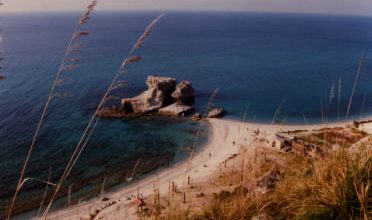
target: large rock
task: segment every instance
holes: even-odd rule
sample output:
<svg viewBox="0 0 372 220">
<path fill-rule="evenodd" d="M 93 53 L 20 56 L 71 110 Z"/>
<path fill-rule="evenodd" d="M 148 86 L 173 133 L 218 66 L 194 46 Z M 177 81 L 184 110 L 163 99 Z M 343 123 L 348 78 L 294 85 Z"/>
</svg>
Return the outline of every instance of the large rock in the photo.
<svg viewBox="0 0 372 220">
<path fill-rule="evenodd" d="M 193 107 L 185 105 L 178 103 L 173 103 L 173 104 L 163 108 L 159 109 L 159 113 L 164 115 L 179 116 L 183 115 L 184 114 L 190 113 L 193 111 Z"/>
<path fill-rule="evenodd" d="M 169 77 L 162 77 L 148 76 L 146 83 L 149 89 L 142 93 L 138 96 L 131 98 L 122 99 L 121 103 L 122 109 L 126 114 L 133 113 L 148 113 L 155 112 L 166 105 L 170 103 L 171 97 L 171 93 L 175 90 L 176 84 L 176 79 Z"/>
<path fill-rule="evenodd" d="M 123 117 L 127 115 L 140 116 L 149 113 L 159 113 L 165 115 L 180 116 L 187 113 L 191 113 L 193 110 L 192 104 L 194 97 L 194 90 L 190 82 L 186 81 L 182 81 L 178 86 L 176 79 L 171 77 L 162 77 L 148 76 L 146 82 L 148 89 L 136 97 L 130 98 L 125 98 L 121 100 L 121 107 L 107 107 L 101 110 L 98 114 L 102 117 Z"/>
<path fill-rule="evenodd" d="M 194 99 L 194 90 L 190 82 L 188 81 L 181 81 L 177 86 L 175 90 L 172 94 L 172 96 L 175 100 L 176 102 L 189 105 L 193 103 Z"/>
<path fill-rule="evenodd" d="M 160 90 L 156 88 L 152 88 L 133 98 L 126 99 L 122 99 L 121 103 L 122 105 L 122 110 L 127 113 L 147 113 L 154 112 L 158 110 L 162 107 L 164 103 L 165 97 L 164 93 Z"/>
<path fill-rule="evenodd" d="M 168 77 L 164 77 L 148 76 L 146 83 L 148 87 L 148 89 L 152 89 L 155 88 L 161 91 L 165 94 L 170 94 L 175 90 L 177 81 L 176 80 L 175 78 Z"/>
<path fill-rule="evenodd" d="M 215 108 L 208 112 L 208 116 L 206 117 L 211 118 L 219 118 L 223 117 L 224 113 L 225 115 L 225 110 L 221 108 Z"/>
</svg>

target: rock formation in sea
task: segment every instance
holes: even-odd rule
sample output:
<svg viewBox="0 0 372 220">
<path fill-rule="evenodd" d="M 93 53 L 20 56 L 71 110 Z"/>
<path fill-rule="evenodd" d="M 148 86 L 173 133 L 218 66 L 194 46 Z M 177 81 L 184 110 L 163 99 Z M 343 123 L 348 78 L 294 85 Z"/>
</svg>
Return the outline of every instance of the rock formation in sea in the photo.
<svg viewBox="0 0 372 220">
<path fill-rule="evenodd" d="M 170 102 L 171 97 L 170 96 L 171 92 L 173 92 L 176 86 L 176 79 L 168 77 L 159 77 L 149 76 L 146 82 L 148 89 L 139 95 L 135 97 L 122 99 L 121 103 L 121 107 L 125 113 L 150 113 L 155 112 Z"/>
<path fill-rule="evenodd" d="M 194 101 L 194 90 L 190 82 L 188 81 L 181 81 L 177 86 L 175 90 L 172 94 L 172 96 L 177 103 L 187 105 L 192 105 Z"/>
<path fill-rule="evenodd" d="M 148 76 L 146 82 L 148 89 L 139 95 L 132 98 L 122 98 L 120 106 L 107 107 L 102 109 L 98 114 L 102 117 L 121 117 L 133 115 L 143 115 L 153 113 L 161 114 L 162 115 L 179 116 L 193 112 L 194 90 L 191 83 L 187 81 L 181 81 L 177 86 L 177 81 L 175 78 L 167 77 Z"/>
</svg>

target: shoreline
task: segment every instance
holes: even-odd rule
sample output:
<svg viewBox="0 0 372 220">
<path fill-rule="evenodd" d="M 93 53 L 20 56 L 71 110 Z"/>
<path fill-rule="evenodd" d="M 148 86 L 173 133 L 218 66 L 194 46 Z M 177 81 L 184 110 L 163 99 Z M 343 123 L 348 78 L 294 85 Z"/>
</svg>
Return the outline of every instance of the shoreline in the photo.
<svg viewBox="0 0 372 220">
<path fill-rule="evenodd" d="M 107 201 L 102 201 L 102 197 L 98 196 L 89 200 L 76 205 L 51 212 L 48 216 L 48 219 L 89 219 L 89 213 L 93 213 L 96 210 L 101 210 L 98 215 L 108 217 L 111 219 L 136 219 L 136 209 L 133 203 L 133 198 L 138 193 L 145 198 L 154 194 L 154 188 L 158 189 L 161 196 L 168 193 L 171 182 L 173 182 L 180 188 L 187 187 L 187 179 L 189 175 L 192 182 L 207 181 L 219 168 L 224 161 L 240 153 L 240 146 L 251 143 L 259 137 L 252 135 L 257 130 L 259 130 L 260 135 L 269 141 L 276 140 L 276 133 L 291 130 L 315 130 L 327 127 L 342 127 L 354 122 L 351 120 L 344 122 L 340 122 L 324 124 L 302 125 L 285 125 L 254 123 L 247 123 L 230 119 L 210 119 L 206 122 L 210 125 L 209 138 L 198 150 L 193 157 L 190 170 L 186 176 L 188 158 L 163 169 L 158 172 L 153 172 L 138 180 L 125 186 L 119 186 L 112 191 L 103 196 L 110 199 Z M 17 219 L 32 218 L 30 211 L 29 216 L 25 213 L 15 217 Z M 363 129 L 372 130 L 372 126 L 367 126 L 361 125 Z M 105 204 L 111 204 L 105 208 Z M 362 121 L 371 119 L 365 118 Z"/>
</svg>

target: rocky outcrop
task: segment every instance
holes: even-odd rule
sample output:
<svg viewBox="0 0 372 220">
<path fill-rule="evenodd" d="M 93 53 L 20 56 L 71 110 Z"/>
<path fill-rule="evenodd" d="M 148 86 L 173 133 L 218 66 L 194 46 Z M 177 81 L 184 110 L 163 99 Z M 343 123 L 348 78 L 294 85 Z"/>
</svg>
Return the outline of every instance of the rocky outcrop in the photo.
<svg viewBox="0 0 372 220">
<path fill-rule="evenodd" d="M 166 94 L 170 94 L 175 90 L 176 84 L 177 82 L 175 78 L 168 77 L 164 77 L 148 76 L 146 83 L 148 87 L 148 89 L 157 89 L 161 91 Z"/>
<path fill-rule="evenodd" d="M 122 98 L 120 107 L 107 107 L 102 109 L 98 114 L 102 117 L 122 117 L 131 115 L 136 116 L 140 116 L 144 114 L 157 113 L 164 115 L 180 116 L 189 113 L 193 111 L 192 103 L 194 99 L 194 90 L 190 82 L 186 81 L 182 81 L 178 86 L 175 78 L 167 77 L 162 77 L 148 76 L 146 82 L 148 89 L 139 95 L 132 98 Z"/>
<path fill-rule="evenodd" d="M 176 84 L 176 79 L 169 77 L 162 77 L 148 76 L 146 83 L 149 89 L 142 93 L 138 96 L 131 98 L 122 99 L 121 103 L 123 111 L 128 114 L 131 113 L 149 113 L 158 111 L 161 108 L 172 102 L 171 97 L 171 93 L 175 90 Z"/>
<path fill-rule="evenodd" d="M 175 90 L 172 94 L 172 96 L 176 102 L 182 104 L 189 105 L 193 104 L 194 100 L 194 90 L 190 82 L 188 81 L 181 81 L 177 86 Z"/>
<path fill-rule="evenodd" d="M 156 88 L 151 88 L 138 96 L 131 98 L 126 99 L 122 99 L 121 103 L 123 111 L 126 113 L 149 113 L 154 112 L 158 110 L 162 107 L 163 107 L 165 99 L 165 94 L 160 90 Z"/>
<path fill-rule="evenodd" d="M 159 112 L 160 114 L 165 115 L 177 116 L 181 116 L 185 114 L 189 113 L 193 111 L 193 107 L 184 105 L 179 103 L 173 103 L 173 104 L 166 107 L 160 109 Z"/>
<path fill-rule="evenodd" d="M 224 113 L 225 115 L 225 110 L 221 108 L 217 108 L 210 110 L 208 113 L 207 117 L 210 118 L 219 118 L 223 117 Z"/>
</svg>

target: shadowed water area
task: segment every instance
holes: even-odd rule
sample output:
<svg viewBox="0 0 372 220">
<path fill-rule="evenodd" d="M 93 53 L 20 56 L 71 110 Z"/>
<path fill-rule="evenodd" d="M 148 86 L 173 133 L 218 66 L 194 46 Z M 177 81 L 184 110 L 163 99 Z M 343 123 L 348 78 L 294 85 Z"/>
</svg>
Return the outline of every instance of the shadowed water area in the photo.
<svg viewBox="0 0 372 220">
<path fill-rule="evenodd" d="M 118 93 L 125 97 L 132 97 L 146 89 L 145 79 L 150 75 L 164 75 L 191 81 L 196 91 L 196 107 L 199 112 L 204 109 L 213 90 L 219 88 L 216 105 L 226 108 L 229 118 L 241 119 L 246 109 L 249 121 L 270 122 L 279 105 L 283 103 L 277 113 L 276 121 L 297 124 L 305 123 L 304 116 L 309 123 L 321 122 L 321 102 L 330 122 L 344 118 L 361 51 L 366 50 L 367 59 L 360 74 L 351 111 L 351 118 L 370 115 L 372 108 L 372 83 L 370 51 L 372 44 L 372 18 L 359 17 L 277 14 L 222 13 L 197 13 L 185 12 L 167 14 L 156 27 L 153 34 L 138 53 L 144 60 L 130 67 L 125 77 L 129 84 Z M 76 13 L 62 14 L 22 14 L 4 15 L 1 21 L 4 37 L 5 71 L 8 79 L 0 82 L 0 191 L 0 198 L 4 201 L 12 193 L 41 111 L 46 99 L 50 83 L 54 76 L 73 28 L 80 15 Z M 85 40 L 86 45 L 81 55 L 83 63 L 79 68 L 68 74 L 72 81 L 60 86 L 57 91 L 67 93 L 68 97 L 57 97 L 52 103 L 26 175 L 46 179 L 50 168 L 52 169 L 52 180 L 57 180 L 88 120 L 122 61 L 139 35 L 156 13 L 140 13 L 116 12 L 95 14 L 90 24 L 85 28 L 92 33 Z M 74 202 L 99 192 L 101 184 L 106 176 L 108 186 L 123 183 L 139 160 L 138 174 L 143 174 L 182 160 L 188 155 L 188 150 L 193 143 L 198 123 L 188 120 L 147 117 L 139 119 L 108 119 L 102 120 L 65 186 L 65 191 L 73 182 Z M 22 198 L 32 195 L 42 196 L 42 184 L 28 184 L 20 198 L 19 207 L 25 202 Z M 203 134 L 198 146 L 207 140 L 208 126 L 203 124 Z M 338 89 L 341 78 L 340 97 Z"/>
</svg>

